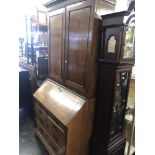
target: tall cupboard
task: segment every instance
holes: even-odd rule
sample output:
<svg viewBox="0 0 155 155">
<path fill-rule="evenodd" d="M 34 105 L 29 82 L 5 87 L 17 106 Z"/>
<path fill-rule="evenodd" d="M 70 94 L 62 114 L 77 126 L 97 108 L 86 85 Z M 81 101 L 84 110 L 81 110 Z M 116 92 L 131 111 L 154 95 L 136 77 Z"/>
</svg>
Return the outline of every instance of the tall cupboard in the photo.
<svg viewBox="0 0 155 155">
<path fill-rule="evenodd" d="M 96 76 L 96 69 L 97 45 L 100 33 L 99 34 L 100 27 L 99 27 L 101 20 L 95 17 L 97 8 L 99 7 L 99 1 L 93 1 L 89 0 L 62 7 L 63 8 L 53 10 L 48 13 L 48 18 L 49 40 L 49 77 L 55 81 L 78 93 L 83 96 L 89 98 L 94 97 L 95 92 Z M 111 9 L 114 7 L 111 3 Z"/>
<path fill-rule="evenodd" d="M 101 21 L 100 13 L 104 11 L 110 11 L 114 10 L 115 2 L 110 0 L 102 1 L 104 0 L 57 0 L 44 4 L 48 9 L 48 53 L 49 57 L 48 64 L 48 73 L 49 77 L 34 94 L 36 101 L 36 119 L 35 132 L 47 149 L 51 155 L 86 155 L 90 154 L 90 145 L 92 136 L 94 120 L 94 116 L 96 97 L 97 67 L 98 48 L 100 47 L 100 29 Z M 50 119 L 52 123 L 48 123 L 47 119 Z M 63 134 L 60 136 L 60 127 Z M 61 139 L 63 139 L 63 144 L 61 145 Z"/>
</svg>

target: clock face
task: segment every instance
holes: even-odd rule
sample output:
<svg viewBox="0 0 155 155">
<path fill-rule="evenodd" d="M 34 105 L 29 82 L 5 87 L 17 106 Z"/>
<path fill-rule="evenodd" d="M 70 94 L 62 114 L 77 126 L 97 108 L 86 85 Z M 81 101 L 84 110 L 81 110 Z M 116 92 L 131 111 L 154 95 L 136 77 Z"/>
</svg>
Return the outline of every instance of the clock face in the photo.
<svg viewBox="0 0 155 155">
<path fill-rule="evenodd" d="M 115 36 L 111 36 L 108 42 L 108 53 L 115 53 L 115 51 L 116 41 Z"/>
<path fill-rule="evenodd" d="M 133 20 L 129 23 L 128 28 L 126 32 L 125 41 L 125 43 L 123 55 L 123 59 L 127 59 L 134 58 L 135 54 L 135 48 L 134 50 L 135 42 L 135 20 Z"/>
</svg>

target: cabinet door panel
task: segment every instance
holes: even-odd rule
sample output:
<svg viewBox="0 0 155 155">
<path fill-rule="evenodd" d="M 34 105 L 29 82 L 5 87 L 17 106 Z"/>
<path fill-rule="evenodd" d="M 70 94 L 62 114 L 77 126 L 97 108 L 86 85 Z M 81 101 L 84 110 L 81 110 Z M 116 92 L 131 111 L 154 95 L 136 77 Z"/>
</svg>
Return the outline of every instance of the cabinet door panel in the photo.
<svg viewBox="0 0 155 155">
<path fill-rule="evenodd" d="M 88 53 L 89 49 L 88 48 L 89 36 L 90 20 L 91 8 L 89 5 L 88 7 L 78 8 L 67 8 L 67 17 L 66 44 L 67 44 L 65 56 L 65 68 L 66 66 L 65 75 L 65 84 L 66 84 L 77 90 L 81 91 L 83 94 L 85 91 L 85 85 L 87 66 Z"/>
<path fill-rule="evenodd" d="M 62 81 L 63 75 L 63 65 L 64 59 L 63 61 L 64 53 L 64 27 L 65 29 L 64 16 L 65 16 L 64 7 L 63 9 L 57 10 L 49 14 L 49 74 L 50 78 L 55 79 L 57 81 L 63 82 Z"/>
</svg>

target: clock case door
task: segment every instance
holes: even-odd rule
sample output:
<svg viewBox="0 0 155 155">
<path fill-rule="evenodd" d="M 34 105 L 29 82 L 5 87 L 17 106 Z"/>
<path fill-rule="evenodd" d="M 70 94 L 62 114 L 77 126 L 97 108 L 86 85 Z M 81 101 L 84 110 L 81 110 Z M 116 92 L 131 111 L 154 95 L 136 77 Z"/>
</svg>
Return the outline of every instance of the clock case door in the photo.
<svg viewBox="0 0 155 155">
<path fill-rule="evenodd" d="M 99 68 L 99 72 L 97 88 L 97 100 L 96 111 L 95 130 L 95 134 L 94 136 L 97 141 L 105 146 L 107 145 L 111 145 L 116 138 L 116 140 L 123 136 L 123 133 L 124 119 L 126 107 L 128 95 L 132 66 L 121 66 L 123 67 L 107 64 L 103 64 L 103 62 L 100 62 Z"/>
</svg>

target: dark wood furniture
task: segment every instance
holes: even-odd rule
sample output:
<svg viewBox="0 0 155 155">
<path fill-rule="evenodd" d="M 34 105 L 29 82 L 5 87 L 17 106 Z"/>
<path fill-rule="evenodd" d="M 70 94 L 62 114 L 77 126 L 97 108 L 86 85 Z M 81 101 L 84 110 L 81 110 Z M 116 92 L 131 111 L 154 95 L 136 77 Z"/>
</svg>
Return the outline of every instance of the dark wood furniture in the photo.
<svg viewBox="0 0 155 155">
<path fill-rule="evenodd" d="M 36 100 L 35 105 L 35 132 L 51 155 L 84 155 L 88 154 L 89 148 L 89 143 L 91 136 L 92 130 L 92 126 L 95 100 L 93 99 L 88 100 L 83 98 L 67 89 L 59 85 L 48 79 L 42 85 L 34 94 Z"/>
<path fill-rule="evenodd" d="M 22 107 L 27 108 L 30 113 L 30 116 L 34 117 L 34 113 L 33 94 L 36 90 L 37 88 L 37 73 L 36 66 L 34 65 L 28 64 L 26 60 L 20 59 L 19 60 L 19 67 L 23 69 L 22 70 L 19 74 L 19 105 L 20 109 Z"/>
<path fill-rule="evenodd" d="M 102 60 L 99 65 L 99 74 L 97 92 L 97 96 L 96 115 L 94 135 L 93 143 L 92 148 L 93 148 L 92 155 L 100 154 L 111 155 L 119 154 L 120 155 L 124 155 L 125 142 L 126 142 L 125 138 L 123 136 L 124 119 L 125 115 L 127 101 L 129 86 L 132 67 L 132 65 L 125 65 L 121 66 L 114 64 L 115 65 L 103 63 Z"/>
<path fill-rule="evenodd" d="M 124 16 L 128 16 L 131 14 L 128 12 L 120 12 L 102 16 L 102 33 L 101 50 L 99 55 L 98 64 L 98 77 L 97 92 L 96 101 L 97 99 L 96 107 L 96 111 L 94 131 L 94 136 L 92 144 L 92 155 L 124 155 L 125 145 L 126 141 L 123 135 L 124 124 L 126 108 L 128 96 L 132 67 L 134 62 L 134 52 L 132 48 L 134 47 L 134 24 L 130 25 L 129 23 L 124 23 Z M 129 34 L 129 29 L 131 30 Z"/>
<path fill-rule="evenodd" d="M 29 78 L 31 86 L 31 93 L 32 95 L 33 91 L 34 93 L 37 88 L 37 70 L 36 65 L 28 64 L 26 60 L 20 59 L 19 60 L 19 66 L 25 69 L 29 72 Z"/>
<path fill-rule="evenodd" d="M 32 96 L 30 84 L 29 75 L 29 71 L 24 68 L 20 67 L 19 68 L 19 107 L 23 107 L 30 104 L 29 102 L 33 101 L 32 100 Z"/>
<path fill-rule="evenodd" d="M 38 57 L 37 61 L 38 73 L 37 75 L 39 80 L 43 80 L 47 78 L 48 76 L 48 57 Z"/>
</svg>

